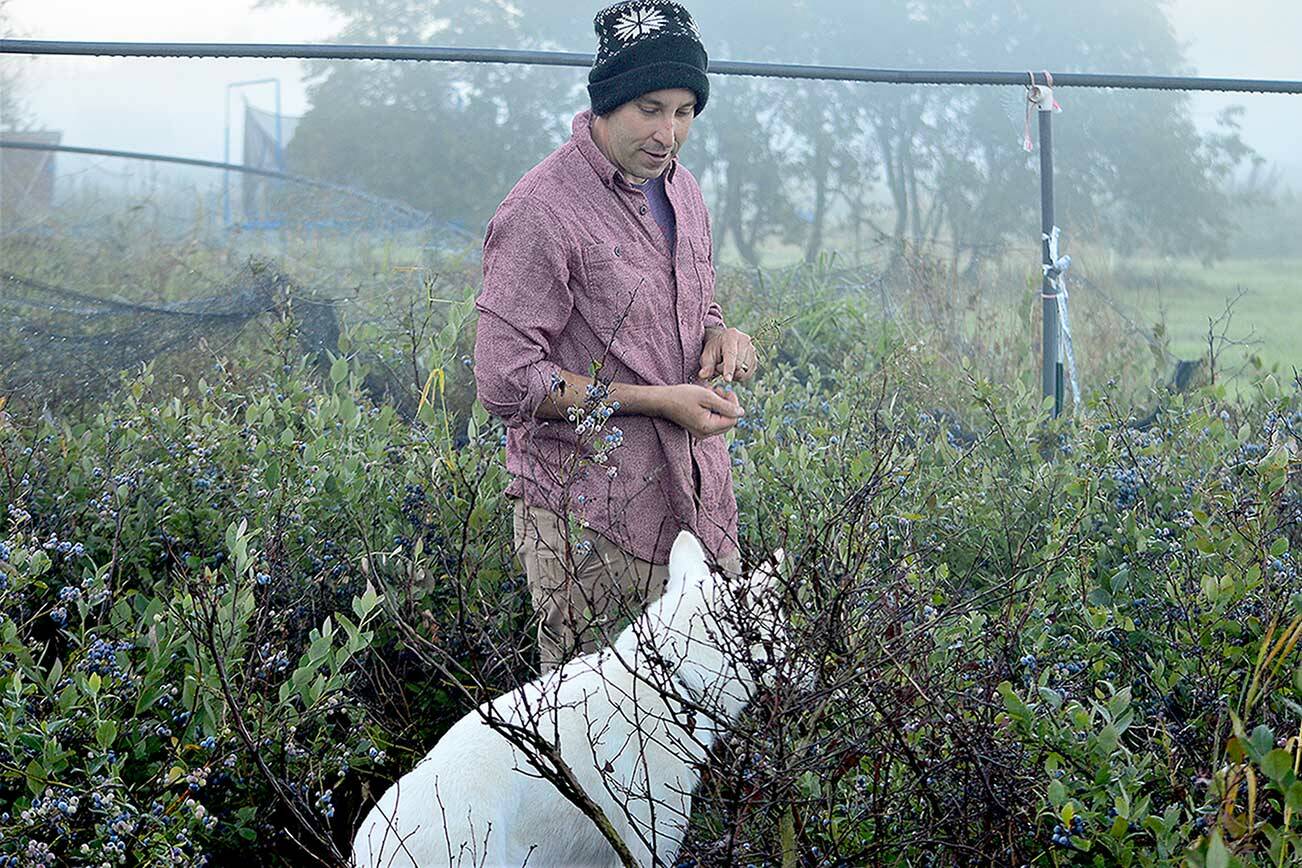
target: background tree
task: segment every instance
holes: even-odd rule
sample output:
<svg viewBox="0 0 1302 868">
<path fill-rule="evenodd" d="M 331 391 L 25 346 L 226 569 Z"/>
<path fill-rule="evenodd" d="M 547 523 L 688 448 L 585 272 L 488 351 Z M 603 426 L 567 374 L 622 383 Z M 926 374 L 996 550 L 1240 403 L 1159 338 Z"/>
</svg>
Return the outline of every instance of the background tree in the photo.
<svg viewBox="0 0 1302 868">
<path fill-rule="evenodd" d="M 288 159 L 296 170 L 357 185 L 383 196 L 398 199 L 479 230 L 516 179 L 569 132 L 565 106 L 575 102 L 579 83 L 569 70 L 522 66 L 461 64 L 317 62 L 311 65 L 310 109 L 288 148 Z M 501 0 L 456 0 L 452 2 L 412 2 L 408 0 L 318 0 L 348 18 L 339 40 L 363 43 L 538 47 L 538 39 L 528 34 L 522 12 Z"/>
<path fill-rule="evenodd" d="M 830 244 L 843 247 L 867 228 L 900 244 L 945 242 L 956 264 L 975 264 L 984 253 L 1038 232 L 1038 157 L 1020 148 L 1025 103 L 1020 89 L 899 86 L 715 76 L 710 107 L 694 128 L 687 163 L 701 180 L 713 212 L 716 243 L 757 264 L 774 241 L 799 245 L 810 261 Z M 297 170 L 347 181 L 480 228 L 517 178 L 569 134 L 569 118 L 586 104 L 585 76 L 575 69 L 505 65 L 320 63 L 313 66 L 312 106 L 289 149 Z M 713 58 L 874 67 L 988 68 L 1173 74 L 1190 71 L 1161 0 L 1114 0 L 1058 10 L 1049 18 L 1017 0 L 953 0 L 784 2 L 753 0 L 741 4 L 713 3 L 694 10 Z M 1194 125 L 1187 93 L 1060 90 L 1056 170 L 1061 225 L 1127 250 L 1141 247 L 1211 258 L 1223 253 L 1230 233 L 1227 180 L 1232 169 L 1250 156 L 1230 113 L 1215 134 L 1200 133 Z M 315 0 L 346 17 L 344 41 L 592 50 L 591 9 L 544 0 L 521 7 L 499 0 Z"/>
<path fill-rule="evenodd" d="M 19 64 L 25 62 L 24 58 L 8 55 L 0 59 L 0 131 L 17 131 L 25 129 L 30 123 L 27 111 L 21 100 L 22 80 L 22 72 Z M 19 35 L 13 30 L 11 17 L 7 10 L 10 0 L 0 0 L 0 36 L 10 39 Z"/>
</svg>

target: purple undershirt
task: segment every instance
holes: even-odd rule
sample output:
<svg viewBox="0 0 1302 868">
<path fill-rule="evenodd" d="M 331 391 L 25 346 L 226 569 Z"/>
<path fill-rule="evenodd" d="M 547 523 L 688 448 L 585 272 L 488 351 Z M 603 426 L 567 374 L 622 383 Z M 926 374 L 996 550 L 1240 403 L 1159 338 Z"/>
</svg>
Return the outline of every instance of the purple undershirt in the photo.
<svg viewBox="0 0 1302 868">
<path fill-rule="evenodd" d="M 642 188 L 646 197 L 652 214 L 665 238 L 671 254 L 675 252 L 676 234 L 676 222 L 674 213 L 665 191 L 665 181 L 663 174 L 646 181 Z"/>
</svg>

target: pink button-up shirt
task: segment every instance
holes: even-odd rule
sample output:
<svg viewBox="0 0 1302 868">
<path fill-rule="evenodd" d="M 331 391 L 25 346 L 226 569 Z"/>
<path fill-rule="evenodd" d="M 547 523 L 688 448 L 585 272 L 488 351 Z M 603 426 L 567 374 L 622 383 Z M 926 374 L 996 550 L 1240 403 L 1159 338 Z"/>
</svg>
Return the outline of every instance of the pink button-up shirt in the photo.
<svg viewBox="0 0 1302 868">
<path fill-rule="evenodd" d="M 621 428 L 624 439 L 603 465 L 574 459 L 589 453 L 569 421 L 534 418 L 559 369 L 589 375 L 594 361 L 601 362 L 600 378 L 619 384 L 664 385 L 696 382 L 706 327 L 725 324 L 715 301 L 709 216 L 695 178 L 674 159 L 666 172 L 666 193 L 676 215 L 676 250 L 671 252 L 642 191 L 627 182 L 592 140 L 590 110 L 574 117 L 572 138 L 531 170 L 515 185 L 490 222 L 485 242 L 475 354 L 475 375 L 479 401 L 508 424 L 507 467 L 513 479 L 506 493 L 531 505 L 571 514 L 641 559 L 665 564 L 677 531 L 690 528 L 718 558 L 736 549 L 737 513 L 728 449 L 722 435 L 698 440 L 672 421 L 640 415 L 613 415 L 602 434 Z M 694 461 L 699 471 L 699 498 L 693 475 Z"/>
</svg>

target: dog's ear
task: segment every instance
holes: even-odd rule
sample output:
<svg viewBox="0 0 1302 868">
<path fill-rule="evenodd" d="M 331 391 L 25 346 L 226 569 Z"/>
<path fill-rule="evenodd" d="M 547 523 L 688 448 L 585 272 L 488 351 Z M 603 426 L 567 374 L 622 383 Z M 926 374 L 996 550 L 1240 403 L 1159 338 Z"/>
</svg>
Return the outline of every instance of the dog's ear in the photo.
<svg viewBox="0 0 1302 868">
<path fill-rule="evenodd" d="M 670 553 L 668 587 L 682 587 L 690 580 L 700 580 L 709 577 L 709 570 L 704 551 L 696 537 L 691 533 L 684 530 L 677 537 Z"/>
</svg>

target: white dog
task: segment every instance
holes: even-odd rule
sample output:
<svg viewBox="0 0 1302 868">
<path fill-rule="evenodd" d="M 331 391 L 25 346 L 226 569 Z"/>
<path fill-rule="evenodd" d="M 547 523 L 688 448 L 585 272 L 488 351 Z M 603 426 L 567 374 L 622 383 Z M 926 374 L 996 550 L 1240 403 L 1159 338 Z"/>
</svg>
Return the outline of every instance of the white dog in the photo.
<svg viewBox="0 0 1302 868">
<path fill-rule="evenodd" d="M 538 772 L 519 738 L 510 741 L 487 723 L 486 718 L 515 725 L 555 746 L 588 797 L 600 808 L 641 866 L 672 865 L 685 831 L 700 762 L 722 728 L 734 722 L 749 701 L 768 657 L 760 636 L 786 637 L 777 616 L 775 571 L 761 569 L 748 579 L 731 580 L 711 573 L 697 538 L 683 531 L 673 544 L 667 590 L 605 650 L 584 656 L 465 715 L 442 738 L 421 762 L 387 791 L 366 817 L 354 840 L 354 862 L 366 868 L 447 866 L 568 868 L 621 865 L 615 850 L 590 819 Z"/>
</svg>

